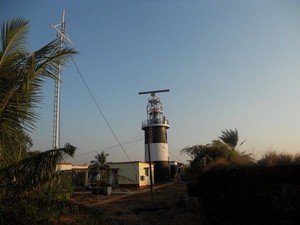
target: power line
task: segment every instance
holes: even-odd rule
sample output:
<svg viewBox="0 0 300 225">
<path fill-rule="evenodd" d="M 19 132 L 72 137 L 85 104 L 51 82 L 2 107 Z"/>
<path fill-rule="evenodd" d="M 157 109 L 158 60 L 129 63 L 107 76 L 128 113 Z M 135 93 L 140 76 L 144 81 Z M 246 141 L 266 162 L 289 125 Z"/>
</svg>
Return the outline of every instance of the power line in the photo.
<svg viewBox="0 0 300 225">
<path fill-rule="evenodd" d="M 105 148 L 99 149 L 98 151 L 103 150 L 104 149 L 116 147 L 120 146 L 122 150 L 125 154 L 128 159 L 131 163 L 136 173 L 138 173 L 137 169 L 135 167 L 132 162 L 132 161 L 122 145 L 127 144 L 133 143 L 142 139 L 139 139 L 125 143 L 122 144 L 119 140 L 117 136 L 109 123 L 100 107 L 92 93 L 84 78 L 77 65 L 72 55 L 71 58 L 71 59 L 77 71 L 89 94 L 97 108 L 100 113 L 102 117 L 106 123 L 109 129 L 115 138 L 118 143 L 118 145 L 112 146 Z M 182 162 L 179 158 L 174 155 L 171 151 L 168 152 L 176 159 L 180 162 Z M 97 151 L 91 151 L 93 152 L 89 152 L 78 155 L 77 157 L 80 156 L 92 153 L 97 152 Z"/>
<path fill-rule="evenodd" d="M 115 152 L 109 156 L 115 156 L 122 152 L 122 149 L 120 152 L 120 150 L 117 152 Z M 138 141 L 130 143 L 133 144 L 134 144 L 134 145 L 138 143 Z M 140 141 L 144 140 L 144 138 L 142 139 L 140 139 Z M 127 152 L 129 151 L 128 149 Z"/>
<path fill-rule="evenodd" d="M 76 63 L 72 55 L 71 54 L 71 59 L 77 71 L 89 94 L 92 99 L 98 110 L 108 127 L 111 132 L 126 156 L 131 163 L 133 167 L 137 174 L 138 174 L 138 172 L 136 168 L 133 164 L 132 161 L 126 152 L 118 138 L 104 114 L 96 100 L 91 91 L 85 80 Z"/>
<path fill-rule="evenodd" d="M 96 152 L 101 151 L 117 147 L 119 147 L 119 145 L 112 145 L 114 146 L 110 146 L 98 149 L 93 151 L 87 152 L 77 155 L 75 155 L 75 157 L 79 157 L 85 155 L 93 153 L 98 153 Z M 123 146 L 126 145 L 136 142 L 143 140 L 143 138 L 138 138 L 140 139 L 137 139 L 130 141 L 122 143 Z"/>
<path fill-rule="evenodd" d="M 116 148 L 114 147 L 119 147 L 119 144 L 115 145 L 109 146 L 106 147 L 100 148 L 99 149 L 88 152 L 85 152 L 81 154 L 80 154 L 76 156 L 80 156 L 92 153 L 97 153 L 98 151 L 102 151 L 107 149 Z M 142 140 L 144 138 L 139 137 L 141 138 L 137 138 L 133 140 L 128 139 L 130 140 L 126 142 L 124 142 L 122 144 L 123 146 L 135 142 Z"/>
</svg>

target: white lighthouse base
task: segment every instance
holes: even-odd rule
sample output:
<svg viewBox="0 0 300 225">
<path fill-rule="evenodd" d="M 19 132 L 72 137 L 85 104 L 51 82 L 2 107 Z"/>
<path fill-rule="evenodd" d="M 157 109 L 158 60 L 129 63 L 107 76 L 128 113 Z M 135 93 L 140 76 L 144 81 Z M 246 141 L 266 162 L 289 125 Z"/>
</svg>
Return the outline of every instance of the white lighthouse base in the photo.
<svg viewBox="0 0 300 225">
<path fill-rule="evenodd" d="M 167 161 L 169 160 L 168 145 L 167 143 L 150 143 L 150 147 L 151 159 L 152 163 L 154 161 Z M 149 155 L 148 148 L 148 144 L 145 144 L 145 161 L 149 161 Z"/>
</svg>

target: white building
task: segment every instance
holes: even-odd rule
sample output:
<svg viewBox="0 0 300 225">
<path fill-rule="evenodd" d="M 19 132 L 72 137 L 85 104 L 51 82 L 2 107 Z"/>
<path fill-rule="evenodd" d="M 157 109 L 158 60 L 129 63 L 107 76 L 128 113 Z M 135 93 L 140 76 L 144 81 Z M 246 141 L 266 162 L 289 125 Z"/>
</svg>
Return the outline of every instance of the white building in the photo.
<svg viewBox="0 0 300 225">
<path fill-rule="evenodd" d="M 113 175 L 110 178 L 112 185 L 129 186 L 134 186 L 138 187 L 149 186 L 150 184 L 150 176 L 149 163 L 147 162 L 135 161 L 133 162 L 112 162 L 108 163 L 108 164 Z M 154 185 L 154 165 L 153 162 L 151 166 L 152 170 L 152 179 Z"/>
</svg>

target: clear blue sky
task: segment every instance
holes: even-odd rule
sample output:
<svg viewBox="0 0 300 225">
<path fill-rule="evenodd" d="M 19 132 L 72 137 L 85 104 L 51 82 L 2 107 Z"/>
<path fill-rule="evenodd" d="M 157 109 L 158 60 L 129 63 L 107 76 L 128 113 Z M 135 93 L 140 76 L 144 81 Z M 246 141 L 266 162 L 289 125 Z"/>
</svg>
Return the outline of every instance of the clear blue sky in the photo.
<svg viewBox="0 0 300 225">
<path fill-rule="evenodd" d="M 144 160 L 141 123 L 146 117 L 147 97 L 136 95 L 140 91 L 169 88 L 172 92 L 160 94 L 170 126 L 168 135 L 171 153 L 184 161 L 187 157 L 179 155 L 179 150 L 186 146 L 208 143 L 221 134 L 221 130 L 238 128 L 241 141 L 247 139 L 241 150 L 257 154 L 270 150 L 283 151 L 297 153 L 300 148 L 300 1 L 275 0 L 229 1 L 150 1 L 120 1 L 21 1 L 0 1 L 0 17 L 2 22 L 19 16 L 30 20 L 29 40 L 31 49 L 35 50 L 55 38 L 55 31 L 48 25 L 59 23 L 62 10 L 66 8 L 66 16 L 68 33 L 80 53 L 76 57 L 76 61 L 96 99 L 115 131 L 121 142 L 138 141 L 123 146 L 133 160 Z M 94 156 L 96 151 L 117 143 L 99 114 L 74 67 L 71 60 L 63 70 L 61 143 L 69 142 L 78 147 L 76 162 L 89 162 Z M 48 80 L 45 85 L 45 97 L 39 110 L 41 117 L 33 134 L 34 148 L 43 150 L 51 148 L 53 95 L 54 81 Z M 111 161 L 123 161 L 127 160 L 119 147 L 105 149 Z M 80 155 L 91 151 L 95 153 Z"/>
</svg>

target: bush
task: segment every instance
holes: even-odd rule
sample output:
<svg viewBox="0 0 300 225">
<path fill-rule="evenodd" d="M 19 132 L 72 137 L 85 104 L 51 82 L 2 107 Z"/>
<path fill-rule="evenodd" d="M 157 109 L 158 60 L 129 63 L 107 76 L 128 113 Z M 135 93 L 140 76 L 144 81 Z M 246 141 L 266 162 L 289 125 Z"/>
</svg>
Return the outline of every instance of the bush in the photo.
<svg viewBox="0 0 300 225">
<path fill-rule="evenodd" d="M 300 164 L 300 154 L 295 154 L 293 158 L 293 164 L 297 164 L 295 165 Z"/>
<path fill-rule="evenodd" d="M 219 140 L 214 140 L 211 144 L 201 145 L 197 145 L 190 147 L 184 148 L 181 152 L 185 153 L 191 156 L 192 160 L 189 167 L 188 173 L 190 180 L 195 180 L 195 177 L 205 171 L 213 169 L 228 167 L 232 167 L 242 165 L 250 164 L 254 162 L 254 160 L 250 154 L 245 154 L 244 152 L 240 152 L 232 148 L 225 143 Z"/>
<path fill-rule="evenodd" d="M 211 225 L 217 225 L 221 224 L 226 225 L 238 225 L 242 224 L 247 225 L 286 225 L 299 224 L 300 219 L 299 212 L 299 197 L 300 191 L 299 187 L 300 169 L 300 165 L 283 165 L 268 167 L 261 165 L 243 166 L 238 168 L 213 170 L 201 174 L 198 178 L 198 192 L 203 204 L 206 220 L 206 224 Z"/>
<path fill-rule="evenodd" d="M 231 159 L 230 160 L 222 158 L 213 161 L 206 166 L 203 170 L 203 172 L 206 172 L 211 170 L 226 169 L 234 168 L 235 167 L 246 166 L 254 164 L 254 162 L 253 158 L 245 156 L 241 156 L 239 155 L 235 157 L 234 157 Z"/>
<path fill-rule="evenodd" d="M 265 153 L 263 157 L 257 162 L 260 165 L 270 166 L 281 165 L 286 165 L 293 164 L 294 160 L 294 156 L 292 154 L 288 153 L 278 153 L 274 151 L 268 151 L 270 152 Z M 300 159 L 299 155 L 297 160 L 300 160 Z"/>
</svg>

